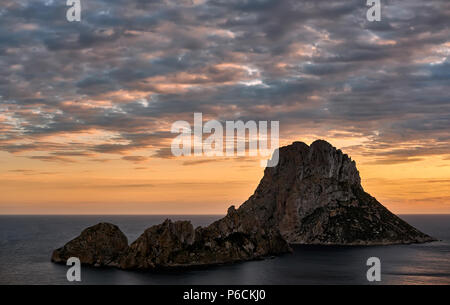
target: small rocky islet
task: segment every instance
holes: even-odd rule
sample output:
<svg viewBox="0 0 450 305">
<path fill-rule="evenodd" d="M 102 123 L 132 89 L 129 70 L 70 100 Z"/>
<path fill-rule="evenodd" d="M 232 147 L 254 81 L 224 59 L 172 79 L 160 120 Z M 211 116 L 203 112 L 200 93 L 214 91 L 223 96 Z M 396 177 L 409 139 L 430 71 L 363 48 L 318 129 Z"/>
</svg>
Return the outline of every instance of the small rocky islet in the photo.
<svg viewBox="0 0 450 305">
<path fill-rule="evenodd" d="M 81 263 L 94 266 L 110 266 L 125 269 L 151 269 L 202 266 L 258 259 L 292 251 L 291 244 L 336 245 L 359 245 L 363 246 L 420 243 L 434 241 L 435 239 L 421 232 L 393 214 L 363 189 L 355 162 L 347 155 L 324 140 L 318 140 L 309 145 L 298 141 L 279 149 L 279 161 L 276 167 L 267 167 L 261 180 L 253 195 L 237 209 L 233 205 L 229 208 L 226 216 L 205 227 L 195 227 L 188 221 L 172 221 L 168 219 L 161 224 L 150 227 L 129 246 L 127 238 L 117 226 L 107 223 L 100 223 L 83 230 L 81 234 L 60 248 L 53 251 L 51 260 L 56 263 L 65 263 L 69 257 L 78 257 Z"/>
</svg>

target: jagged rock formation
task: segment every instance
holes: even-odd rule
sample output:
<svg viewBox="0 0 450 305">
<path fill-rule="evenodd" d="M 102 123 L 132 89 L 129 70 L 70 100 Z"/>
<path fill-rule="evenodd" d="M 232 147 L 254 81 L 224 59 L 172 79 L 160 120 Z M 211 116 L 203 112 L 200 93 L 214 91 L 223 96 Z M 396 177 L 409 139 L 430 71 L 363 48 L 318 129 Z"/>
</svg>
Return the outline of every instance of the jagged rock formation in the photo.
<svg viewBox="0 0 450 305">
<path fill-rule="evenodd" d="M 224 218 L 205 228 L 199 227 L 195 231 L 190 221 L 182 221 L 172 222 L 168 220 L 161 224 L 150 227 L 124 252 L 119 262 L 120 267 L 124 269 L 144 269 L 164 267 L 198 266 L 233 262 L 238 261 L 249 260 L 290 251 L 290 247 L 278 231 L 268 228 L 256 227 L 250 228 L 238 227 L 244 225 L 236 218 L 237 214 L 231 213 Z"/>
<path fill-rule="evenodd" d="M 128 241 L 126 237 L 117 226 L 107 223 L 100 223 L 82 231 L 80 235 L 60 248 L 53 251 L 51 261 L 58 263 L 66 262 L 69 257 L 78 257 L 82 263 L 91 265 L 100 266 L 109 265 L 113 264 L 128 247 Z"/>
<path fill-rule="evenodd" d="M 53 253 L 52 260 L 61 263 L 71 256 L 79 257 L 84 264 L 116 266 L 125 269 L 150 269 L 172 267 L 206 265 L 254 259 L 291 251 L 289 244 L 356 245 L 380 245 L 428 242 L 435 240 L 414 228 L 390 212 L 375 199 L 363 190 L 355 163 L 348 156 L 325 141 L 319 139 L 309 146 L 301 142 L 297 142 L 279 149 L 279 162 L 277 166 L 266 168 L 262 180 L 252 196 L 236 210 L 233 205 L 229 208 L 226 216 L 206 227 L 193 228 L 192 224 L 187 221 L 172 222 L 168 220 L 161 224 L 150 227 L 134 242 L 128 248 L 126 238 L 118 228 L 109 224 L 100 224 L 87 229 L 78 237 Z"/>
<path fill-rule="evenodd" d="M 265 169 L 264 176 L 255 192 L 238 210 L 240 214 L 253 215 L 259 218 L 261 223 L 270 223 L 270 226 L 277 226 L 285 239 L 292 244 L 374 245 L 379 245 L 413 243 L 432 241 L 431 237 L 417 230 L 390 212 L 375 199 L 363 190 L 359 174 L 354 161 L 327 142 L 322 140 L 317 140 L 309 146 L 301 142 L 297 142 L 279 149 L 279 164 L 275 167 L 269 167 Z"/>
<path fill-rule="evenodd" d="M 150 227 L 134 242 L 128 246 L 126 237 L 117 226 L 106 223 L 101 223 L 86 229 L 76 238 L 61 248 L 54 250 L 51 261 L 58 263 L 65 263 L 69 257 L 78 257 L 83 264 L 98 266 L 113 266 L 125 269 L 150 269 L 207 265 L 249 260 L 291 251 L 290 246 L 276 229 L 260 227 L 249 218 L 241 222 L 233 206 L 227 216 L 217 221 L 205 228 L 201 227 L 194 229 L 190 221 L 179 221 L 173 222 L 168 219 L 161 224 Z"/>
</svg>

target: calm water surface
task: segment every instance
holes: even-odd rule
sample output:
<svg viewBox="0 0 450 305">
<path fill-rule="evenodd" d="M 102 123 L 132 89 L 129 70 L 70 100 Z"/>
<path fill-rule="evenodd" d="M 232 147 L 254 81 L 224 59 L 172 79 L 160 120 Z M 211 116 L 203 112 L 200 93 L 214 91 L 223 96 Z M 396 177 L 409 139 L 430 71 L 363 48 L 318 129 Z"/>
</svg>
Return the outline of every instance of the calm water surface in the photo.
<svg viewBox="0 0 450 305">
<path fill-rule="evenodd" d="M 382 284 L 450 284 L 450 215 L 401 215 L 400 217 L 424 232 L 441 240 L 428 244 L 366 247 L 294 246 L 294 254 L 286 254 L 272 259 L 211 267 L 205 269 L 158 273 L 87 267 L 82 268 L 82 284 L 264 284 L 367 284 L 366 275 L 367 268 L 365 264 L 368 257 L 375 256 L 381 258 L 382 270 Z M 83 229 L 99 222 L 110 222 L 118 225 L 132 243 L 149 226 L 160 223 L 166 218 L 177 220 L 190 219 L 195 226 L 206 225 L 222 216 L 191 216 L 0 216 L 0 284 L 68 284 L 66 277 L 67 266 L 50 263 L 51 251 L 78 235 Z"/>
</svg>

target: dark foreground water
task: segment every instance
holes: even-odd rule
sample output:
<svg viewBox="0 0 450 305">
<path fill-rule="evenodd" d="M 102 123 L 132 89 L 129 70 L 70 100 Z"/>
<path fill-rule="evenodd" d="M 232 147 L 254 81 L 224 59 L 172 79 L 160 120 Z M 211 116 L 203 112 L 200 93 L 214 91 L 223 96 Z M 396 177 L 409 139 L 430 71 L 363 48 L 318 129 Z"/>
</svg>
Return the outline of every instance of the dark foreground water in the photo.
<svg viewBox="0 0 450 305">
<path fill-rule="evenodd" d="M 424 232 L 442 240 L 428 244 L 364 247 L 296 246 L 293 254 L 287 254 L 271 259 L 211 267 L 204 269 L 162 273 L 129 271 L 88 267 L 82 267 L 82 284 L 366 284 L 367 258 L 373 256 L 379 257 L 381 261 L 382 284 L 450 284 L 450 215 L 402 215 L 401 217 Z M 0 216 L 0 284 L 67 284 L 66 273 L 68 266 L 50 263 L 51 252 L 79 234 L 85 228 L 100 222 L 110 222 L 118 225 L 127 236 L 130 242 L 135 240 L 147 227 L 161 222 L 168 217 L 175 220 L 190 219 L 195 226 L 208 224 L 221 216 Z"/>
</svg>

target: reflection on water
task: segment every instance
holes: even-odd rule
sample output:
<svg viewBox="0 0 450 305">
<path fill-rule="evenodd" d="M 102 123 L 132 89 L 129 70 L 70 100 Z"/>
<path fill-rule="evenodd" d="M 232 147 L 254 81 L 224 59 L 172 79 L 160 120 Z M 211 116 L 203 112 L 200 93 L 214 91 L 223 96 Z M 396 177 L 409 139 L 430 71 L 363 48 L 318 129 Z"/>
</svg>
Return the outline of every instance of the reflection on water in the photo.
<svg viewBox="0 0 450 305">
<path fill-rule="evenodd" d="M 294 246 L 294 253 L 270 259 L 177 272 L 165 272 L 159 273 L 82 267 L 82 283 L 87 284 L 369 284 L 366 279 L 366 261 L 368 257 L 375 256 L 381 258 L 382 284 L 450 284 L 450 215 L 403 215 L 402 218 L 418 228 L 442 241 L 425 244 L 365 247 L 303 246 Z M 67 284 L 66 276 L 67 266 L 49 263 L 51 251 L 76 236 L 86 227 L 102 221 L 116 223 L 132 242 L 149 226 L 163 221 L 167 216 L 0 216 L 0 284 Z M 169 216 L 173 219 L 191 219 L 195 226 L 209 224 L 220 216 Z"/>
</svg>

